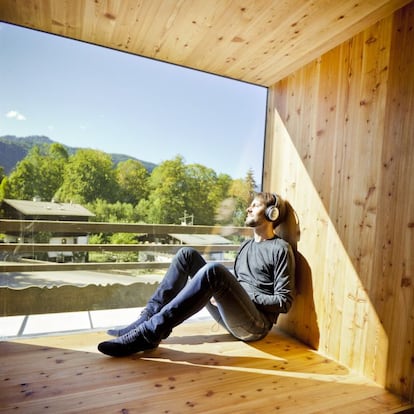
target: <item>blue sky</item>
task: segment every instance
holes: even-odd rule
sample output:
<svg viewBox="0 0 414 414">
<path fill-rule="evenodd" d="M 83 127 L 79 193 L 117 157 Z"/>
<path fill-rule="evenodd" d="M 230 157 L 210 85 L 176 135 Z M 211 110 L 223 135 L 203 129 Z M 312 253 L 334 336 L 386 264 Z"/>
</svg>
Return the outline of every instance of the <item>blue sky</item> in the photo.
<svg viewBox="0 0 414 414">
<path fill-rule="evenodd" d="M 6 24 L 0 22 L 0 136 L 9 135 L 19 136 L 42 135 L 69 146 L 98 149 L 110 153 L 125 154 L 157 164 L 181 154 L 187 164 L 198 163 L 236 178 L 244 178 L 249 168 L 254 170 L 256 182 L 261 183 L 265 121 L 266 89 L 256 86 L 128 54 Z"/>
</svg>

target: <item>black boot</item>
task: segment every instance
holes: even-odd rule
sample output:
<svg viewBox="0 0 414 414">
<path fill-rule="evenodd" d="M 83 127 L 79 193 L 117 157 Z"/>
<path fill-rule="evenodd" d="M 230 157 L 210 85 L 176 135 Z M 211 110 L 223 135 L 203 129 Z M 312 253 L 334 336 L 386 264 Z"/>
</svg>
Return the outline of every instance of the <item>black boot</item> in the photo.
<svg viewBox="0 0 414 414">
<path fill-rule="evenodd" d="M 104 354 L 115 357 L 119 357 L 128 356 L 133 354 L 139 352 L 156 348 L 159 344 L 153 344 L 148 341 L 143 335 L 139 327 L 138 327 L 117 338 L 107 341 L 101 342 L 98 346 L 98 350 Z"/>
<path fill-rule="evenodd" d="M 147 312 L 146 309 L 143 309 L 140 315 L 140 317 L 129 325 L 123 328 L 119 329 L 111 329 L 107 330 L 108 335 L 119 337 L 138 327 L 140 324 L 146 321 L 150 318 L 150 316 Z"/>
</svg>

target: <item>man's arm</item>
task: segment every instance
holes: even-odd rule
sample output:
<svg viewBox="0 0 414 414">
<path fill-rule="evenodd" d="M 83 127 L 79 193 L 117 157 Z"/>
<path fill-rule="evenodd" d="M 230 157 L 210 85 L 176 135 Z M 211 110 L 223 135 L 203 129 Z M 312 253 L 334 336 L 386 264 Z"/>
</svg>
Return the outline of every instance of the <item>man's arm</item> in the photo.
<svg viewBox="0 0 414 414">
<path fill-rule="evenodd" d="M 259 292 L 254 292 L 254 302 L 263 308 L 265 311 L 275 313 L 287 313 L 292 304 L 294 293 L 294 281 L 295 267 L 294 256 L 291 248 L 287 243 L 285 248 L 281 249 L 278 253 L 276 261 L 274 264 L 274 286 L 272 295 Z"/>
</svg>

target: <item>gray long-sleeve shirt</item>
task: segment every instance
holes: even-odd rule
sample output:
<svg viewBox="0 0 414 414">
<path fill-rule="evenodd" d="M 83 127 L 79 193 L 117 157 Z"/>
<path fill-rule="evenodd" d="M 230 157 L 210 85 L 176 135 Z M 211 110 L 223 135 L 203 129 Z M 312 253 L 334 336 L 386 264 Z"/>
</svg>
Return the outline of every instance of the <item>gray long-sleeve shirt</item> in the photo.
<svg viewBox="0 0 414 414">
<path fill-rule="evenodd" d="M 293 300 L 294 290 L 294 259 L 291 247 L 286 241 L 278 237 L 272 239 L 258 242 L 253 239 L 247 241 L 242 244 L 236 258 L 234 267 L 235 275 L 242 286 L 256 305 L 265 312 L 274 316 L 276 320 L 278 314 L 287 312 L 290 308 Z"/>
</svg>

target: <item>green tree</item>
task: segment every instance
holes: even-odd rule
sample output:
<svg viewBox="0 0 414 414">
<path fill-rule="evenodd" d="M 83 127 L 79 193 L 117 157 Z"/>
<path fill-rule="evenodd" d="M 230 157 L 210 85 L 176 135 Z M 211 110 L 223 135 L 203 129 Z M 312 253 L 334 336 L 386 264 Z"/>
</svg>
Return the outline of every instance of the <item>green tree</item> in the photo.
<svg viewBox="0 0 414 414">
<path fill-rule="evenodd" d="M 6 196 L 10 198 L 21 199 L 31 199 L 36 196 L 46 200 L 51 200 L 58 188 L 62 185 L 63 179 L 64 167 L 68 158 L 67 152 L 61 144 L 53 144 L 45 148 L 47 153 L 42 153 L 40 147 L 35 146 L 31 149 L 26 157 L 18 163 L 16 167 L 9 177 Z"/>
<path fill-rule="evenodd" d="M 5 197 L 7 192 L 8 182 L 7 176 L 5 174 L 4 169 L 1 165 L 0 167 L 0 201 L 2 201 Z"/>
<path fill-rule="evenodd" d="M 1 180 L 0 185 L 0 201 L 1 201 L 5 198 L 7 198 L 7 194 L 10 192 L 8 190 L 9 186 L 8 181 L 8 177 L 6 176 Z"/>
<path fill-rule="evenodd" d="M 116 176 L 120 191 L 119 197 L 122 201 L 136 205 L 142 199 L 146 198 L 148 194 L 148 181 L 149 175 L 142 163 L 136 160 L 128 160 L 119 163 L 116 169 Z"/>
<path fill-rule="evenodd" d="M 132 204 L 128 203 L 123 203 L 119 201 L 115 203 L 109 203 L 107 200 L 98 199 L 86 204 L 85 203 L 85 207 L 95 214 L 93 220 L 97 222 L 138 222 L 138 216 L 136 210 Z"/>
<path fill-rule="evenodd" d="M 248 205 L 251 201 L 256 185 L 253 175 L 253 171 L 249 169 L 246 175 L 245 179 L 237 179 L 233 181 L 229 189 L 229 195 L 232 200 L 234 210 L 233 215 L 232 224 L 238 226 L 244 225 L 244 221 L 246 216 L 246 209 Z"/>
<path fill-rule="evenodd" d="M 56 193 L 56 199 L 67 202 L 71 201 L 83 204 L 90 202 L 99 198 L 110 202 L 114 201 L 118 192 L 118 187 L 115 176 L 115 173 L 110 155 L 100 151 L 89 149 L 80 149 L 73 155 L 69 159 L 66 165 L 63 184 Z"/>
<path fill-rule="evenodd" d="M 15 168 L 9 176 L 7 193 L 5 197 L 10 198 L 27 200 L 31 199 L 35 196 L 40 196 L 40 187 L 39 189 L 40 179 L 39 168 L 40 152 L 39 147 L 35 146 L 32 149 L 25 158 L 18 162 Z"/>
<path fill-rule="evenodd" d="M 40 165 L 40 173 L 43 182 L 40 192 L 41 197 L 47 200 L 51 200 L 54 196 L 56 192 L 61 186 L 64 180 L 64 170 L 69 157 L 67 152 L 63 145 L 54 142 L 48 149 L 48 154 L 44 156 Z"/>
<path fill-rule="evenodd" d="M 218 199 L 221 200 L 225 199 L 228 196 L 229 190 L 233 180 L 230 175 L 226 174 L 219 174 L 218 177 L 216 185 L 214 190 Z"/>
<path fill-rule="evenodd" d="M 247 202 L 250 202 L 251 199 L 254 192 L 255 192 L 257 185 L 254 178 L 254 172 L 251 168 L 247 171 L 245 181 L 248 193 L 249 193 L 247 200 Z"/>
<path fill-rule="evenodd" d="M 185 183 L 184 187 L 186 191 L 183 195 L 185 206 L 185 210 L 188 214 L 192 214 L 194 218 L 194 224 L 203 225 L 213 225 L 214 221 L 215 211 L 219 202 L 218 195 L 216 188 L 218 180 L 215 171 L 200 164 L 192 164 L 185 167 Z"/>
<path fill-rule="evenodd" d="M 185 211 L 185 201 L 183 196 L 186 192 L 186 175 L 184 162 L 182 156 L 177 156 L 172 160 L 168 160 L 163 162 L 154 169 L 148 181 L 150 192 L 148 199 L 140 202 L 138 208 L 140 215 L 147 223 L 153 223 L 178 224 Z"/>
<path fill-rule="evenodd" d="M 215 187 L 213 189 L 214 196 L 217 201 L 215 209 L 214 224 L 218 224 L 223 225 L 228 224 L 232 224 L 233 214 L 234 210 L 232 207 L 233 204 L 229 195 L 229 190 L 232 184 L 233 180 L 229 175 L 225 174 L 219 174 L 217 180 Z"/>
<path fill-rule="evenodd" d="M 151 223 L 180 224 L 185 214 L 193 217 L 193 223 L 199 225 L 215 225 L 217 212 L 222 201 L 228 197 L 234 181 L 229 175 L 223 174 L 217 175 L 214 170 L 199 164 L 185 165 L 182 157 L 178 156 L 172 160 L 165 161 L 154 169 L 148 180 L 149 196 L 145 199 L 141 199 L 137 207 L 139 220 Z M 224 223 L 229 224 L 233 224 L 233 216 L 232 216 Z M 223 220 L 219 222 L 224 224 Z"/>
<path fill-rule="evenodd" d="M 49 146 L 48 153 L 50 158 L 56 160 L 64 161 L 67 162 L 69 157 L 68 153 L 66 149 L 62 144 L 58 143 L 53 143 Z"/>
</svg>

